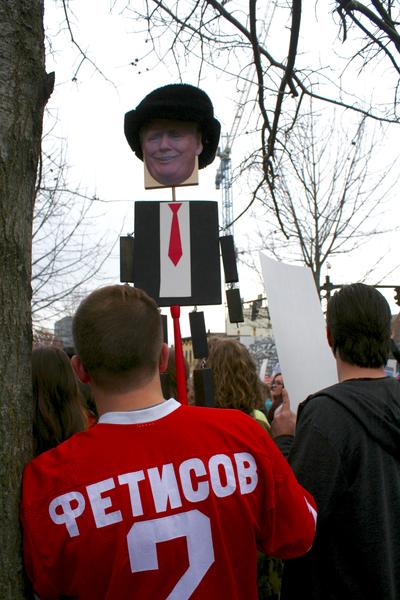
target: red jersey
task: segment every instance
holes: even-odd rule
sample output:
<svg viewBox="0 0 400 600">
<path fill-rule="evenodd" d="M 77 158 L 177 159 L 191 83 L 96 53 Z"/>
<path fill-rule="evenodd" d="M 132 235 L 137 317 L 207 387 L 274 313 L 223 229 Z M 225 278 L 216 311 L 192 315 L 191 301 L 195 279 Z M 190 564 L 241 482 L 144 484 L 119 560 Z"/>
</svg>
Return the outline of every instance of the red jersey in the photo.
<svg viewBox="0 0 400 600">
<path fill-rule="evenodd" d="M 316 513 L 313 499 L 298 483 L 288 464 L 269 436 L 255 420 L 236 410 L 184 406 L 172 399 L 148 409 L 102 415 L 98 424 L 37 457 L 25 467 L 21 510 L 26 571 L 40 600 L 75 598 L 82 600 L 111 600 L 134 599 L 169 600 L 257 599 L 256 554 L 258 549 L 273 557 L 290 558 L 303 554 L 310 548 L 314 537 Z"/>
</svg>

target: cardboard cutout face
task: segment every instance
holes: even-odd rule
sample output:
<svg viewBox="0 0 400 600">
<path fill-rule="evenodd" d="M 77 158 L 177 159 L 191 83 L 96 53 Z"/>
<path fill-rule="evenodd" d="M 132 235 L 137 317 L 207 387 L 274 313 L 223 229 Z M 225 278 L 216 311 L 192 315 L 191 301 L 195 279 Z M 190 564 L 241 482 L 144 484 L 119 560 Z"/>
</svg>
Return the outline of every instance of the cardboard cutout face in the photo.
<svg viewBox="0 0 400 600">
<path fill-rule="evenodd" d="M 201 136 L 196 123 L 183 121 L 164 119 L 155 119 L 144 127 L 141 133 L 141 142 L 145 165 L 153 179 L 161 186 L 173 186 L 193 184 L 197 183 L 197 157 L 201 154 L 203 147 Z M 154 187 L 154 185 L 148 185 L 144 187 Z"/>
</svg>

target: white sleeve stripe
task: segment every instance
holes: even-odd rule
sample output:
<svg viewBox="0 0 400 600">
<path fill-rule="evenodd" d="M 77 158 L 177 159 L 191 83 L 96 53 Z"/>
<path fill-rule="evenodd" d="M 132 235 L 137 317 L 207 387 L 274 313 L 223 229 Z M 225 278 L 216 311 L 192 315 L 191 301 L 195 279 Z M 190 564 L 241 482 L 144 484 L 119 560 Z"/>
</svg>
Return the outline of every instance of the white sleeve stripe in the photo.
<svg viewBox="0 0 400 600">
<path fill-rule="evenodd" d="M 309 511 L 312 515 L 314 519 L 315 524 L 316 524 L 317 518 L 317 512 L 311 505 L 304 496 L 304 499 L 306 503 L 307 507 Z"/>
</svg>

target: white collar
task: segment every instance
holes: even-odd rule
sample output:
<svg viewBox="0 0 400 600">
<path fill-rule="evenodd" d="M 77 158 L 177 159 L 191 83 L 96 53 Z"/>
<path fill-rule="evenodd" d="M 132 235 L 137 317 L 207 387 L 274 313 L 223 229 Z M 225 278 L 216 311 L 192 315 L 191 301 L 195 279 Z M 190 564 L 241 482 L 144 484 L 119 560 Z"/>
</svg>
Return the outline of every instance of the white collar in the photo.
<svg viewBox="0 0 400 600">
<path fill-rule="evenodd" d="M 146 423 L 158 420 L 168 415 L 181 406 L 179 402 L 172 398 L 171 398 L 156 405 L 146 408 L 121 412 L 107 412 L 100 416 L 98 423 L 103 424 L 137 424 Z"/>
</svg>

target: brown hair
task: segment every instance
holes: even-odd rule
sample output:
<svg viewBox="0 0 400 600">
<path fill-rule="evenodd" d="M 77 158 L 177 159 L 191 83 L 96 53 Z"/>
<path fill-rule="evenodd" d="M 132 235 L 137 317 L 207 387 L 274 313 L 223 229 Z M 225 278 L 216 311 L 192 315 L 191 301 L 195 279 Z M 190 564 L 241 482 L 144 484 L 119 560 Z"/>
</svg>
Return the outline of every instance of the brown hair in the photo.
<svg viewBox="0 0 400 600">
<path fill-rule="evenodd" d="M 73 337 L 76 350 L 85 368 L 95 383 L 104 389 L 122 392 L 140 387 L 153 376 L 159 362 L 162 343 L 162 330 L 160 313 L 157 304 L 142 290 L 126 285 L 114 285 L 104 287 L 94 291 L 82 301 L 73 319 Z"/>
<path fill-rule="evenodd" d="M 68 357 L 65 352 L 54 346 L 37 346 L 32 353 L 32 380 L 34 407 L 33 423 L 34 443 L 34 450 L 37 454 L 54 447 L 74 434 L 87 428 L 87 420 L 84 410 L 76 378 Z"/>
<path fill-rule="evenodd" d="M 254 409 L 261 407 L 263 402 L 261 390 L 261 383 L 257 374 L 256 366 L 247 348 L 236 340 L 219 338 L 212 338 L 209 342 L 209 355 L 207 359 L 207 367 L 211 367 L 213 374 L 215 402 L 218 407 L 238 409 L 248 414 L 252 413 Z"/>
</svg>

